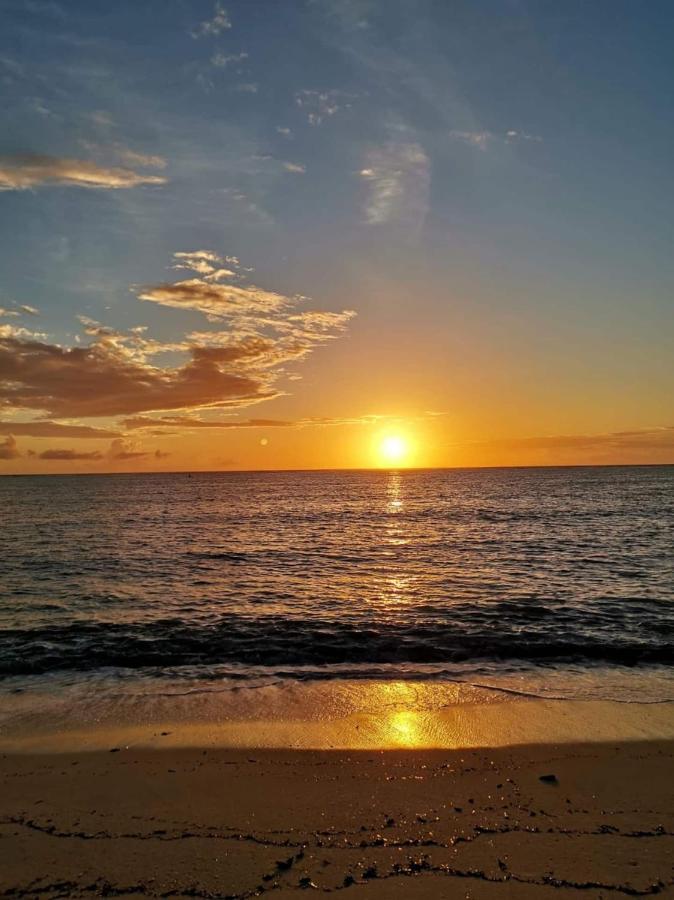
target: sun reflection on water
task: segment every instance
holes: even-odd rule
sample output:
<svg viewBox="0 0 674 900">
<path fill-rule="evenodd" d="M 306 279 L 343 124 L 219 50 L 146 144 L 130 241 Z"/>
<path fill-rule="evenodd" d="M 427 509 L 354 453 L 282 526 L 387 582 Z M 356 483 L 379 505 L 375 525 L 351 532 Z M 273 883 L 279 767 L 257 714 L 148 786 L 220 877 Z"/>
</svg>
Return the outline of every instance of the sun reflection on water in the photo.
<svg viewBox="0 0 674 900">
<path fill-rule="evenodd" d="M 417 578 L 407 570 L 407 546 L 410 542 L 405 530 L 405 524 L 402 515 L 405 509 L 405 501 L 403 491 L 404 480 L 399 472 L 390 472 L 387 479 L 381 553 L 387 560 L 386 568 L 382 572 L 380 598 L 388 609 L 413 602 Z"/>
</svg>

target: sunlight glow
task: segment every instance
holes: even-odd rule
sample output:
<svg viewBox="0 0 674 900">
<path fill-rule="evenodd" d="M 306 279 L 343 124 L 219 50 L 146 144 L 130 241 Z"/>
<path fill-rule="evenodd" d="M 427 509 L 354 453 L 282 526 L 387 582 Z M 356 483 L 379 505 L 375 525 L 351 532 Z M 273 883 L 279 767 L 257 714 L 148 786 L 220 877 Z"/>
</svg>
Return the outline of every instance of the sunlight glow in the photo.
<svg viewBox="0 0 674 900">
<path fill-rule="evenodd" d="M 379 442 L 377 449 L 378 462 L 383 465 L 388 465 L 393 466 L 402 465 L 406 462 L 410 449 L 408 440 L 399 433 L 385 435 Z"/>
</svg>

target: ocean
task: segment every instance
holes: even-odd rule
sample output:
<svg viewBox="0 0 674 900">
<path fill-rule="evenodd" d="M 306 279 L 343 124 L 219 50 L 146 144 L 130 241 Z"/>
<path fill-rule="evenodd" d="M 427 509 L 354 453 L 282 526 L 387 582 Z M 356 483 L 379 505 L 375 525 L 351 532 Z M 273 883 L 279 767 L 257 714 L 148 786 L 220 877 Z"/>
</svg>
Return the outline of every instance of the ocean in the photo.
<svg viewBox="0 0 674 900">
<path fill-rule="evenodd" d="M 331 679 L 451 682 L 471 688 L 549 697 L 654 702 L 674 700 L 674 467 L 642 467 L 163 474 L 15 477 L 0 478 L 0 722 L 16 713 L 16 696 L 62 697 L 64 691 L 91 700 L 131 690 L 133 698 Z"/>
</svg>

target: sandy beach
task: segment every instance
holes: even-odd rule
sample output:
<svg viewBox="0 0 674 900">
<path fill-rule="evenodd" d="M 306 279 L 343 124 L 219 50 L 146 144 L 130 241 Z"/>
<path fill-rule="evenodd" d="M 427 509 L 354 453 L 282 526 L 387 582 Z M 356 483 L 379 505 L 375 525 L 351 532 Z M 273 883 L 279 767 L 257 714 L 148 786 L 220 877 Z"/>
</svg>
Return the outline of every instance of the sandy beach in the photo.
<svg viewBox="0 0 674 900">
<path fill-rule="evenodd" d="M 555 744 L 476 750 L 303 751 L 172 748 L 164 750 L 112 747 L 105 751 L 71 754 L 3 754 L 0 760 L 0 896 L 32 898 L 116 896 L 242 898 L 272 893 L 281 900 L 307 891 L 340 892 L 363 898 L 505 898 L 674 896 L 674 742 Z"/>
</svg>

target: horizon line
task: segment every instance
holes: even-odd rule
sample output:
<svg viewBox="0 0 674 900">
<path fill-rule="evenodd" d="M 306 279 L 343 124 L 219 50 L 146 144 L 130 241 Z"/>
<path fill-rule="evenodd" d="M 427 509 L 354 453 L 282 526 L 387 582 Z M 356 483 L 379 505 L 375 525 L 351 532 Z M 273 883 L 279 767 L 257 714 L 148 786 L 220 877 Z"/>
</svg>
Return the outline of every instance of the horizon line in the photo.
<svg viewBox="0 0 674 900">
<path fill-rule="evenodd" d="M 495 465 L 416 467 L 336 467 L 268 469 L 190 469 L 168 470 L 150 470 L 83 472 L 0 472 L 0 477 L 82 477 L 148 475 L 179 475 L 226 474 L 230 475 L 247 474 L 262 474 L 347 472 L 397 474 L 408 472 L 423 472 L 530 469 L 626 468 L 665 467 L 674 467 L 674 461 L 670 462 L 634 463 L 580 463 L 546 464 Z"/>
</svg>

